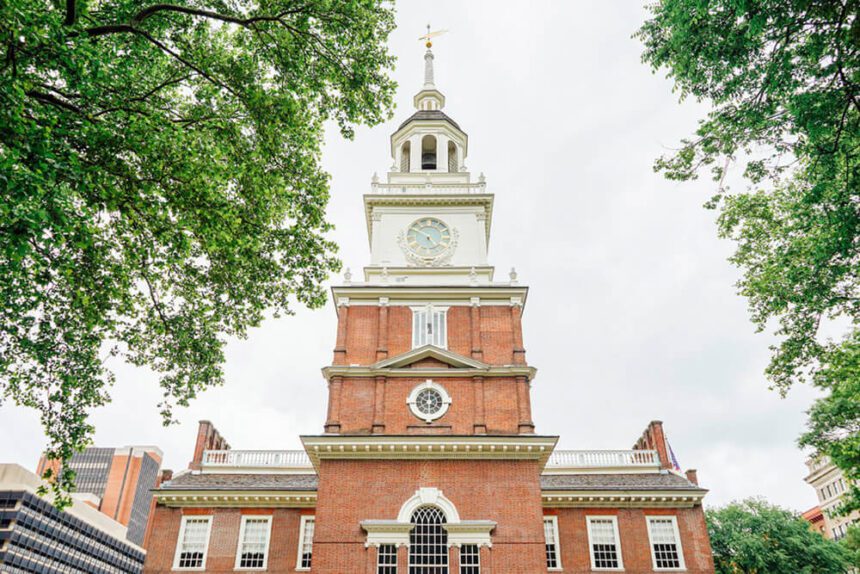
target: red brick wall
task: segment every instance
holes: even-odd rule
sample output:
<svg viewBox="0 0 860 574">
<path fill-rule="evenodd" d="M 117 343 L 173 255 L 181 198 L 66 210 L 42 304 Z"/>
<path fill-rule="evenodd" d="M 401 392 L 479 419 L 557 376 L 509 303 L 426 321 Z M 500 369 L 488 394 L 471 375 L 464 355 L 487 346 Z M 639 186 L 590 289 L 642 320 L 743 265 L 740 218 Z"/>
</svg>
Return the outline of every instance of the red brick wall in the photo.
<svg viewBox="0 0 860 574">
<path fill-rule="evenodd" d="M 360 522 L 367 519 L 396 519 L 401 507 L 421 487 L 436 487 L 455 505 L 462 520 L 492 520 L 499 523 L 492 535 L 493 546 L 482 566 L 482 574 L 536 574 L 546 572 L 538 466 L 537 461 L 488 461 L 464 460 L 414 461 L 394 460 L 340 461 L 326 460 L 321 462 L 319 494 L 314 545 L 314 574 L 341 574 L 365 571 L 367 557 L 375 555 L 365 548 L 366 533 L 360 528 Z M 405 562 L 401 560 L 401 570 L 406 572 Z"/>
<path fill-rule="evenodd" d="M 518 383 L 515 377 L 489 377 L 478 380 L 471 378 L 436 378 L 436 382 L 445 388 L 453 402 L 445 415 L 429 424 L 414 416 L 407 404 L 408 397 L 415 386 L 426 381 L 422 378 L 394 378 L 384 379 L 384 392 L 377 395 L 382 399 L 381 418 L 385 434 L 473 434 L 481 417 L 477 403 L 480 399 L 475 393 L 482 393 L 484 405 L 483 424 L 490 434 L 517 434 L 520 420 L 520 398 L 517 392 Z M 334 392 L 340 392 L 339 411 L 340 432 L 344 434 L 362 434 L 371 432 L 374 420 L 377 380 L 373 378 L 347 378 Z M 523 407 L 526 420 L 531 418 L 530 405 L 527 401 Z"/>
<path fill-rule="evenodd" d="M 562 567 L 565 573 L 592 573 L 588 541 L 586 516 L 612 515 L 617 516 L 622 555 L 625 572 L 635 574 L 653 572 L 646 516 L 671 515 L 676 517 L 688 574 L 713 574 L 714 568 L 702 507 L 689 509 L 617 509 L 605 508 L 583 509 L 546 509 L 545 513 L 558 515 L 560 547 Z"/>
<path fill-rule="evenodd" d="M 377 350 L 381 347 L 386 348 L 388 357 L 393 357 L 411 350 L 412 340 L 412 312 L 409 307 L 395 306 L 388 307 L 387 344 L 381 344 L 379 337 L 379 321 L 380 307 L 358 305 L 347 307 L 341 311 L 339 320 L 347 322 L 344 353 L 335 353 L 334 365 L 368 365 L 378 361 Z M 479 341 L 480 359 L 492 365 L 505 365 L 514 363 L 514 342 L 516 337 L 511 306 L 486 306 L 479 309 Z M 467 306 L 454 306 L 449 308 L 447 318 L 448 350 L 468 357 L 472 356 L 472 337 L 471 308 Z"/>
<path fill-rule="evenodd" d="M 313 513 L 313 510 L 286 509 L 191 508 L 181 509 L 158 505 L 152 518 L 154 535 L 151 537 L 143 572 L 151 574 L 172 572 L 182 515 L 212 515 L 213 519 L 206 563 L 206 572 L 234 572 L 235 561 L 242 515 L 264 515 L 273 516 L 267 568 L 268 572 L 296 572 L 300 518 L 302 513 Z"/>
</svg>

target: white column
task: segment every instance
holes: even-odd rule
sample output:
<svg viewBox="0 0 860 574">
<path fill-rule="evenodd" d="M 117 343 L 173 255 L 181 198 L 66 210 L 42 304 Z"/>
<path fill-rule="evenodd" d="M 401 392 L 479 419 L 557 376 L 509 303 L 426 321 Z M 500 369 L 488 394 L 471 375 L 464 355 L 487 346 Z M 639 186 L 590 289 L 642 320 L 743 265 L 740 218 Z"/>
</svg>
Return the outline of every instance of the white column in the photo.
<svg viewBox="0 0 860 574">
<path fill-rule="evenodd" d="M 436 135 L 437 143 L 437 165 L 436 171 L 443 172 L 448 172 L 448 137 L 443 134 Z"/>
<path fill-rule="evenodd" d="M 410 172 L 416 172 L 421 171 L 421 134 L 413 134 L 410 138 Z"/>
</svg>

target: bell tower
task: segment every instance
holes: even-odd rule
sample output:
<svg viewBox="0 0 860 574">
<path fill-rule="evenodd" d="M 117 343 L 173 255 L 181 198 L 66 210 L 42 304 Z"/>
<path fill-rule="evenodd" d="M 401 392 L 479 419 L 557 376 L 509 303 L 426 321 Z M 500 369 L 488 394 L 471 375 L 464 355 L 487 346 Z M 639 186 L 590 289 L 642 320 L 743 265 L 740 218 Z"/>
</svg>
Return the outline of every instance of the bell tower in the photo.
<svg viewBox="0 0 860 574">
<path fill-rule="evenodd" d="M 490 284 L 493 279 L 493 268 L 487 264 L 487 253 L 492 217 L 493 195 L 488 193 L 483 175 L 475 182 L 465 165 L 468 149 L 468 136 L 455 121 L 444 112 L 445 96 L 435 86 L 434 56 L 429 42 L 424 56 L 425 64 L 424 84 L 413 100 L 415 112 L 401 124 L 390 137 L 390 154 L 393 161 L 384 183 L 374 176 L 369 194 L 364 197 L 371 261 L 364 271 L 365 281 L 406 285 L 425 284 Z"/>
<path fill-rule="evenodd" d="M 344 283 L 331 288 L 339 322 L 332 362 L 322 370 L 328 386 L 328 409 L 323 434 L 301 438 L 319 477 L 313 572 L 332 574 L 357 571 L 349 566 L 368 559 L 363 548 L 389 556 L 396 552 L 398 564 L 410 565 L 408 572 L 457 573 L 460 556 L 486 564 L 497 563 L 503 572 L 546 573 L 545 546 L 539 478 L 558 437 L 537 435 L 532 419 L 530 393 L 536 370 L 526 362 L 521 319 L 529 289 L 518 284 L 514 272 L 509 281 L 497 282 L 487 258 L 494 199 L 482 174 L 475 182 L 465 164 L 470 140 L 459 124 L 443 111 L 447 99 L 435 85 L 434 54 L 426 42 L 424 83 L 413 99 L 415 110 L 390 137 L 391 168 L 383 182 L 375 175 L 363 200 L 371 257 L 360 282 L 347 273 Z M 431 529 L 445 545 L 430 547 L 414 538 L 423 529 Z M 412 565 L 428 564 L 436 560 L 434 570 L 412 569 Z"/>
</svg>

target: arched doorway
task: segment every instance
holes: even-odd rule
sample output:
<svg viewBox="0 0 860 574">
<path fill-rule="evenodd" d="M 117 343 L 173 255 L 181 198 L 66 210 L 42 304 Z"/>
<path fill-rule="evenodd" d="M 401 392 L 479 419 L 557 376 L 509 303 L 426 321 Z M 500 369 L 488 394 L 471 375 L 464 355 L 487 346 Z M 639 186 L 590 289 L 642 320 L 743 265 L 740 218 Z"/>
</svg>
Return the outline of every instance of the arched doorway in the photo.
<svg viewBox="0 0 860 574">
<path fill-rule="evenodd" d="M 427 505 L 420 507 L 413 512 L 411 519 L 412 529 L 410 533 L 409 562 L 409 574 L 448 574 L 448 538 L 447 533 L 443 526 L 446 522 L 446 516 L 439 507 Z"/>
</svg>

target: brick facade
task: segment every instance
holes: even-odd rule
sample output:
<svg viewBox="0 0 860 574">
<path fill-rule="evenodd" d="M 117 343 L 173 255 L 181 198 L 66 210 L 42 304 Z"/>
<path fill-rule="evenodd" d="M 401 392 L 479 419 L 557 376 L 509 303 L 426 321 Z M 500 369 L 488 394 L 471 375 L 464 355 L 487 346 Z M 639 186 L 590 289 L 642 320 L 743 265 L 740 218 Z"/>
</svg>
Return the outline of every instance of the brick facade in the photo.
<svg viewBox="0 0 860 574">
<path fill-rule="evenodd" d="M 326 418 L 319 434 L 302 436 L 305 452 L 268 453 L 232 450 L 210 422 L 202 421 L 189 471 L 178 475 L 158 490 L 155 530 L 145 571 L 153 574 L 171 571 L 183 512 L 213 516 L 206 572 L 233 571 L 242 513 L 259 506 L 274 516 L 267 572 L 295 572 L 302 512 L 314 514 L 313 574 L 375 574 L 378 549 L 397 546 L 398 574 L 458 574 L 460 546 L 480 553 L 480 574 L 539 574 L 549 572 L 544 515 L 557 515 L 562 572 L 591 572 L 586 515 L 615 515 L 626 573 L 653 573 L 647 516 L 675 516 L 679 540 L 680 545 L 689 574 L 712 574 L 714 570 L 701 503 L 704 494 L 694 470 L 685 477 L 675 467 L 661 422 L 653 421 L 629 451 L 571 451 L 552 462 L 558 437 L 536 434 L 531 405 L 531 385 L 537 371 L 527 363 L 522 331 L 522 314 L 528 293 L 511 272 L 509 282 L 495 282 L 486 258 L 494 197 L 457 164 L 465 158 L 466 135 L 439 108 L 445 102 L 437 90 L 426 88 L 415 99 L 425 104 L 391 136 L 398 171 L 390 173 L 387 185 L 376 181 L 364 199 L 372 252 L 364 283 L 338 285 L 331 289 L 338 319 L 332 362 L 322 370 L 328 389 Z M 426 138 L 438 137 L 451 160 L 420 170 L 410 163 L 436 153 L 419 147 Z M 422 514 L 430 507 L 432 543 L 416 539 Z M 424 550 L 422 568 L 407 563 Z M 432 53 L 425 60 L 432 86 Z M 437 563 L 447 556 L 447 569 Z"/>
</svg>

